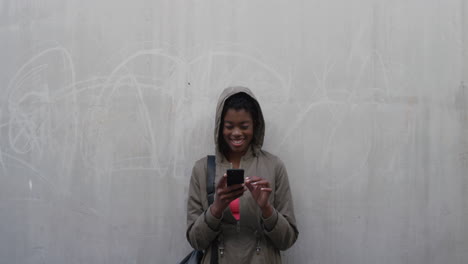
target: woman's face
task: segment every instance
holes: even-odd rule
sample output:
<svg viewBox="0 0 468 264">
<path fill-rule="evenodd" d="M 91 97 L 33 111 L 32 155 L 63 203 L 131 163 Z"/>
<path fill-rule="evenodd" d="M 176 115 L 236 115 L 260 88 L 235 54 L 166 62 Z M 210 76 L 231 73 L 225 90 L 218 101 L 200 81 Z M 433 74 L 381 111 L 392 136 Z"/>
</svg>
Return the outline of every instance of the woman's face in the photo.
<svg viewBox="0 0 468 264">
<path fill-rule="evenodd" d="M 243 109 L 238 110 L 232 109 L 228 109 L 224 117 L 223 130 L 223 138 L 229 147 L 231 153 L 239 153 L 244 154 L 248 149 L 253 138 L 254 132 L 254 126 L 251 114 Z"/>
</svg>

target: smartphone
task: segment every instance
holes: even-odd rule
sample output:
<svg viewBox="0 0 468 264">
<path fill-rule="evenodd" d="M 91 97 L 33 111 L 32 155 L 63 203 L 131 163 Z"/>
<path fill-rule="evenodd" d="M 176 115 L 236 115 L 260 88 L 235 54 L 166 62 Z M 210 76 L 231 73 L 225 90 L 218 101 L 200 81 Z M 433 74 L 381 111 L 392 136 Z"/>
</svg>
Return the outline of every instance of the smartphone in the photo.
<svg viewBox="0 0 468 264">
<path fill-rule="evenodd" d="M 244 170 L 242 169 L 228 169 L 227 172 L 227 186 L 233 185 L 236 184 L 240 184 L 244 183 Z"/>
</svg>

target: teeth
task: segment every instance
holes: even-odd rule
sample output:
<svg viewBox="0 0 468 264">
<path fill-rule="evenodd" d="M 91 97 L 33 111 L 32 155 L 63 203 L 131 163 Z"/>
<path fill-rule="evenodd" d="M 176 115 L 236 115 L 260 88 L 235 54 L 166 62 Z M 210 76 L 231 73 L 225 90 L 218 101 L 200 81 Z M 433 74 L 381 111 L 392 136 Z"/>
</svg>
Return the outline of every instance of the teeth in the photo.
<svg viewBox="0 0 468 264">
<path fill-rule="evenodd" d="M 243 139 L 241 140 L 232 140 L 233 144 L 239 145 L 237 144 L 242 144 L 244 140 Z"/>
</svg>

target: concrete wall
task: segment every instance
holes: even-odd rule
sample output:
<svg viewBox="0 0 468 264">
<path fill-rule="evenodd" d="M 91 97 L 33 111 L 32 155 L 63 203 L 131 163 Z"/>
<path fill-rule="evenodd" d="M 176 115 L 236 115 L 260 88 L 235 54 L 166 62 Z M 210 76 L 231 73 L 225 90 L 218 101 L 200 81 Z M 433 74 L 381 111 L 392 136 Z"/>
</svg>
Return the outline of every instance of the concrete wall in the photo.
<svg viewBox="0 0 468 264">
<path fill-rule="evenodd" d="M 468 260 L 468 5 L 466 0 L 349 0 L 279 1 L 173 0 L 2 0 L 0 4 L 0 264 L 65 263 L 174 263 L 191 250 L 185 239 L 185 209 L 189 176 L 194 160 L 213 152 L 213 132 L 215 103 L 222 88 L 231 85 L 244 85 L 252 88 L 263 106 L 267 124 L 265 148 L 283 159 L 289 171 L 300 234 L 295 246 L 284 253 L 284 263 L 350 264 L 465 264 Z"/>
</svg>

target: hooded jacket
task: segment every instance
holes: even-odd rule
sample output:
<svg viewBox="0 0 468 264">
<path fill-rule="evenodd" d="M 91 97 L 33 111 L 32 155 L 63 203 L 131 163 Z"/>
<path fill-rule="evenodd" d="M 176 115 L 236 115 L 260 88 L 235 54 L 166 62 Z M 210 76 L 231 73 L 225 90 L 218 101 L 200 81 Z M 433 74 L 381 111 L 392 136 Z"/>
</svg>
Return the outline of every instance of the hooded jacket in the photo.
<svg viewBox="0 0 468 264">
<path fill-rule="evenodd" d="M 248 151 L 241 159 L 240 168 L 244 169 L 246 176 L 258 176 L 268 180 L 273 190 L 269 197 L 269 201 L 274 209 L 273 215 L 266 219 L 262 217 L 262 212 L 248 190 L 240 198 L 240 220 L 236 221 L 228 206 L 219 220 L 212 215 L 208 204 L 206 190 L 207 158 L 205 157 L 197 161 L 193 168 L 190 182 L 187 209 L 187 239 L 193 248 L 206 251 L 201 263 L 209 264 L 211 256 L 211 243 L 215 241 L 218 243 L 218 260 L 220 264 L 227 263 L 266 263 L 270 264 L 281 263 L 280 250 L 285 250 L 292 246 L 298 237 L 298 232 L 295 219 L 292 199 L 287 172 L 283 163 L 279 158 L 262 149 L 265 127 L 262 112 L 258 109 L 261 118 L 254 131 L 256 139 L 256 145 L 251 145 Z M 225 100 L 236 93 L 244 92 L 256 100 L 256 98 L 248 88 L 242 87 L 229 87 L 222 92 L 217 105 L 215 123 L 216 166 L 215 185 L 231 165 L 218 148 L 218 131 L 221 125 L 221 117 Z"/>
</svg>

